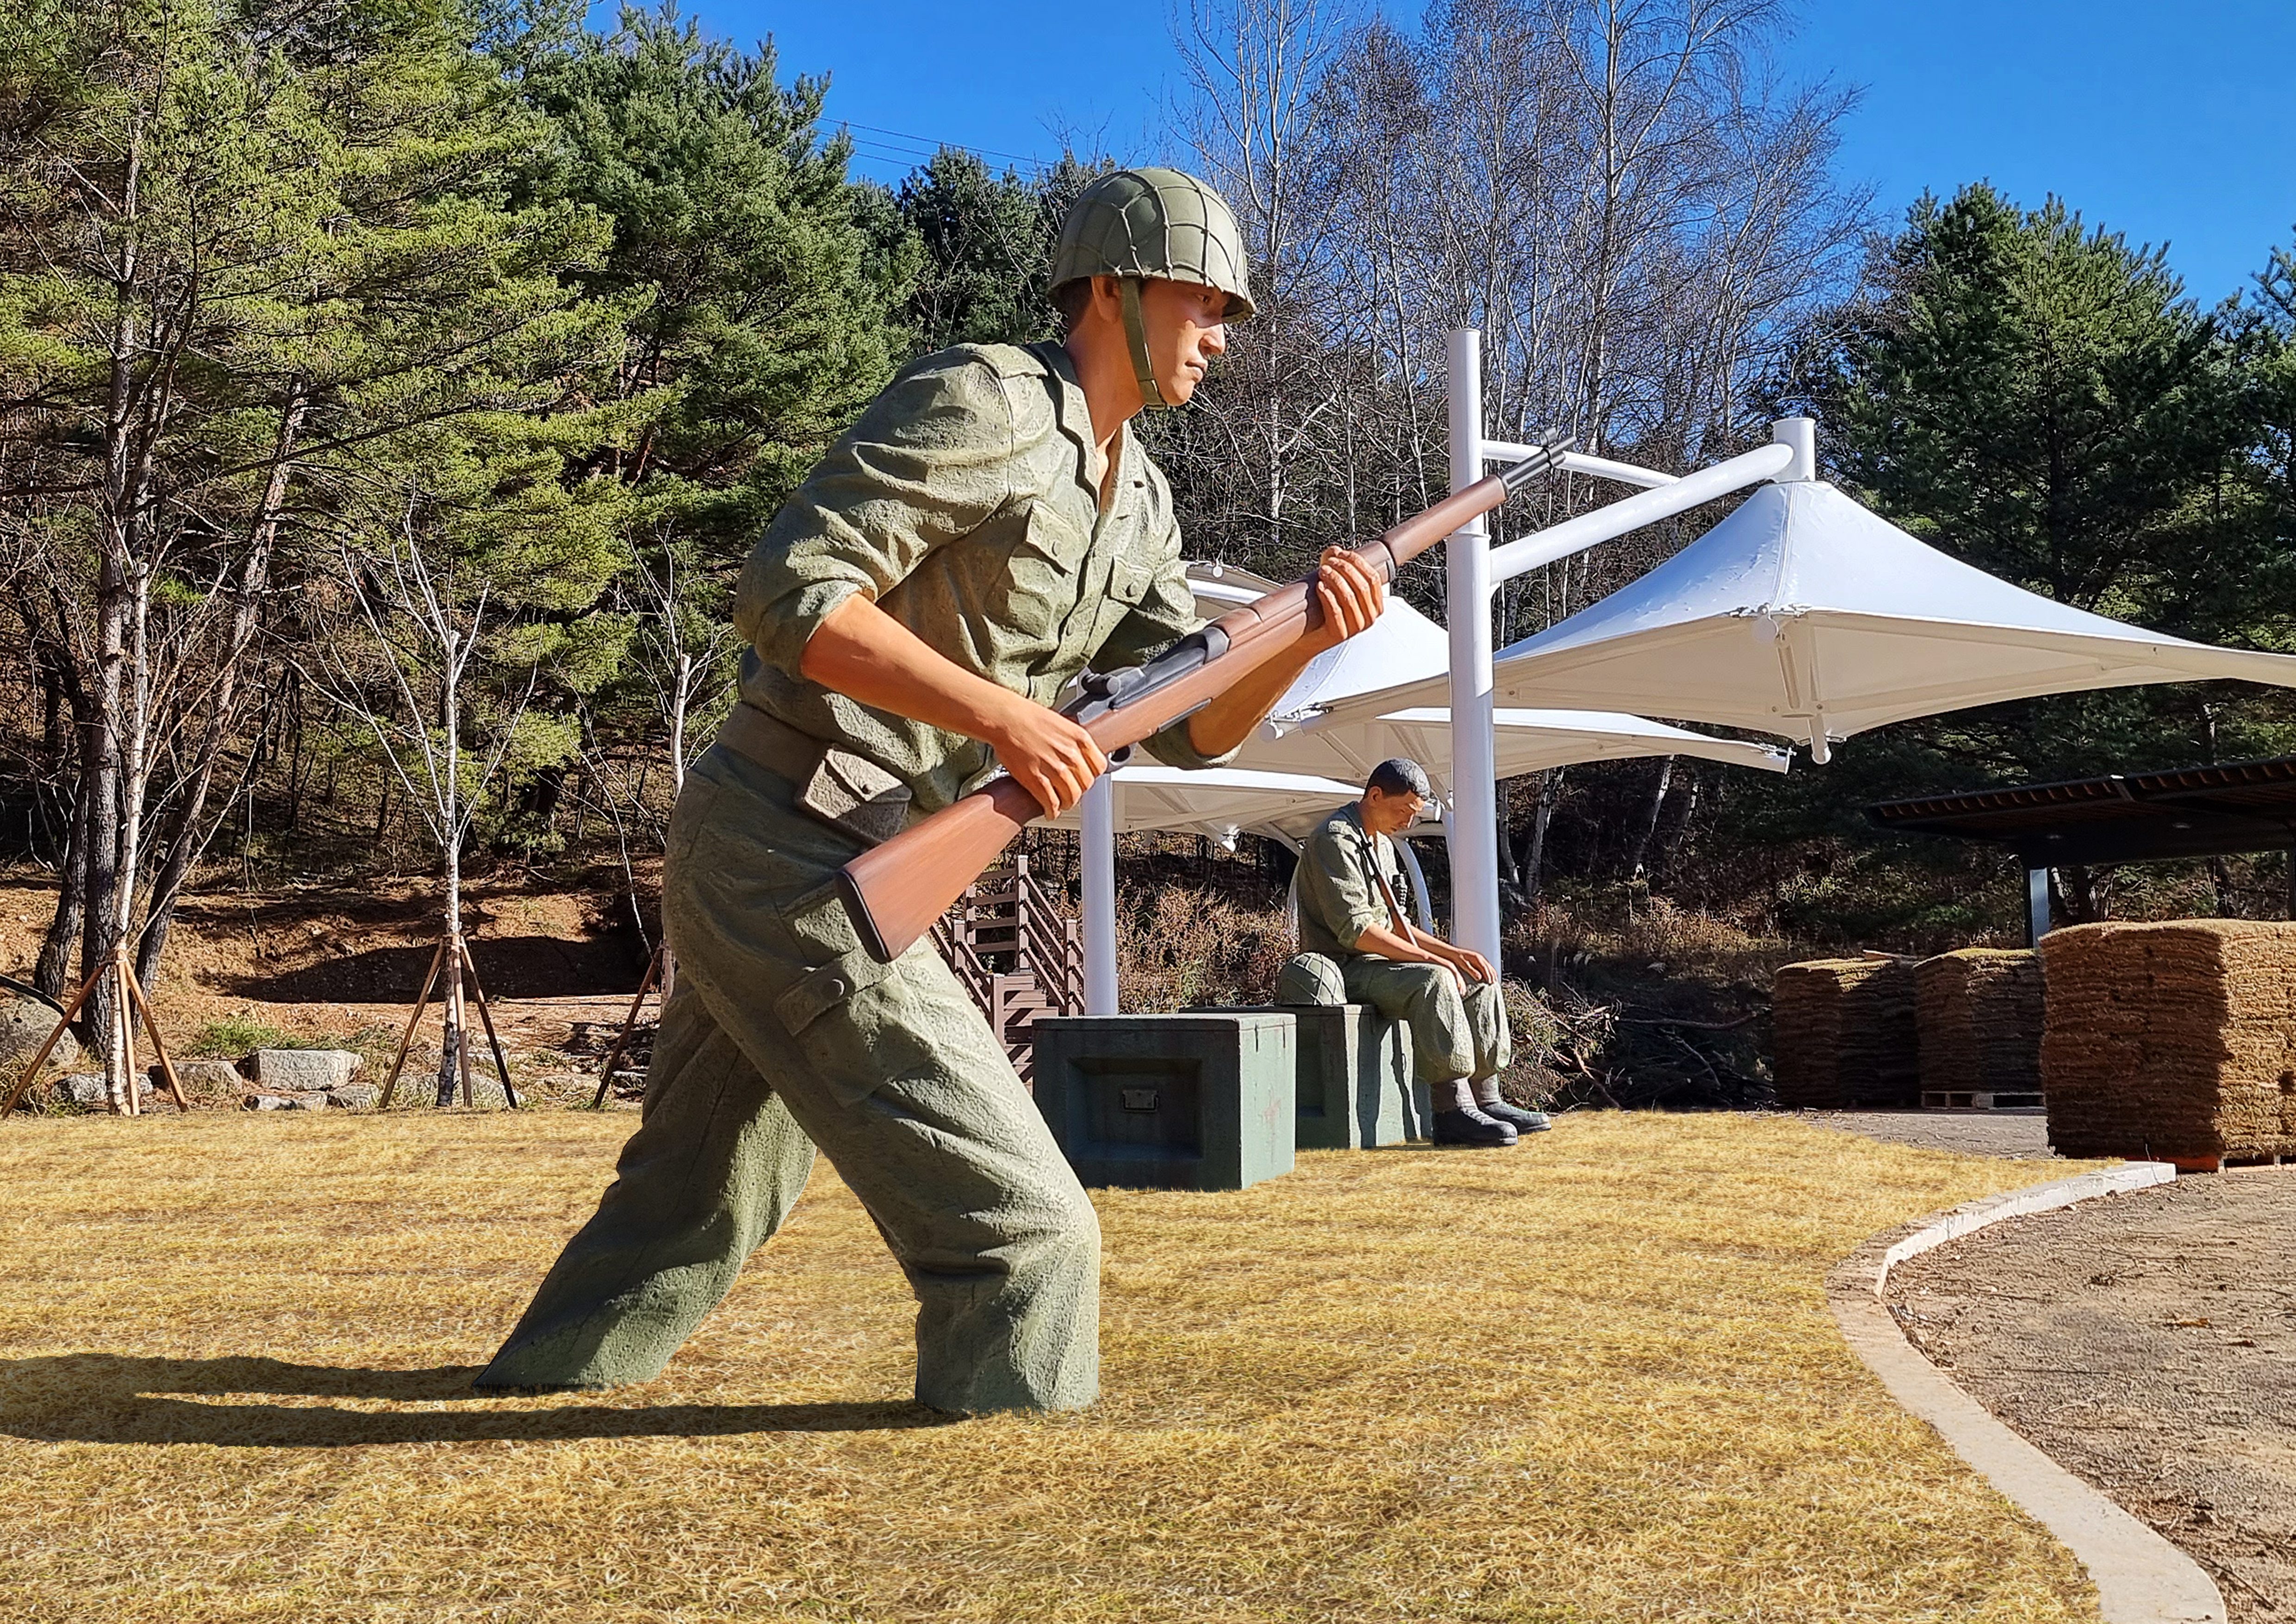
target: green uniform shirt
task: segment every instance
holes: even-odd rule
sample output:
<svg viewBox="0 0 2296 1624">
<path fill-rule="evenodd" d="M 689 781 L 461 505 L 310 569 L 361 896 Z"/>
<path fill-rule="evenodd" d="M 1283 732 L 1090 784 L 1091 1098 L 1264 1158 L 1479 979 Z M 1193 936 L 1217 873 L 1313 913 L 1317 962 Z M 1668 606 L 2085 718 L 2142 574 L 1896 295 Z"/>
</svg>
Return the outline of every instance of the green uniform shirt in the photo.
<svg viewBox="0 0 2296 1624">
<path fill-rule="evenodd" d="M 1047 705 L 1083 669 L 1138 664 L 1201 626 L 1180 558 L 1180 538 L 1167 478 L 1127 431 L 1107 513 L 1097 499 L 1105 462 L 1095 447 L 1085 397 L 1063 346 L 964 346 L 923 358 L 903 372 L 835 446 L 767 528 L 742 575 L 734 619 L 751 645 L 742 660 L 742 698 L 806 734 L 872 759 L 909 783 L 918 811 L 935 811 L 979 784 L 995 766 L 988 745 L 868 707 L 804 678 L 799 669 L 803 648 L 829 612 L 857 591 L 959 667 Z M 1177 767 L 1218 765 L 1192 748 L 1184 719 L 1146 742 L 1151 754 Z"/>
<path fill-rule="evenodd" d="M 1395 922 L 1372 876 L 1374 872 L 1385 878 L 1399 902 L 1403 890 L 1392 842 L 1388 837 L 1369 835 L 1361 823 L 1358 803 L 1350 803 L 1332 812 L 1300 846 L 1298 875 L 1300 944 L 1302 951 L 1322 954 L 1342 963 L 1357 956 L 1356 942 L 1365 929 L 1374 925 L 1393 930 Z"/>
</svg>

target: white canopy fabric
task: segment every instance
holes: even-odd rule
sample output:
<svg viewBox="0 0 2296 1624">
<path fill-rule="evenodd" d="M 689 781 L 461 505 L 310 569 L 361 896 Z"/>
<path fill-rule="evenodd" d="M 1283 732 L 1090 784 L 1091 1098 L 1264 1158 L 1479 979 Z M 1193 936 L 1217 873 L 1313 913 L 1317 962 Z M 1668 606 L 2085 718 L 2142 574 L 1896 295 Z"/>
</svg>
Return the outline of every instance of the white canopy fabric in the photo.
<svg viewBox="0 0 2296 1624">
<path fill-rule="evenodd" d="M 1232 767 L 1350 779 L 1358 784 L 1374 766 L 1390 756 L 1408 756 L 1427 769 L 1439 796 L 1449 796 L 1452 740 L 1447 707 L 1423 705 L 1385 713 L 1347 703 L 1364 695 L 1388 693 L 1414 679 L 1445 684 L 1450 650 L 1445 631 L 1400 599 L 1391 596 L 1384 614 L 1364 634 L 1316 658 L 1275 705 L 1268 720 L 1238 751 Z M 1787 754 L 1759 743 L 1716 738 L 1616 711 L 1508 709 L 1495 716 L 1496 775 L 1502 779 L 1588 760 L 1682 754 L 1775 772 L 1787 770 Z M 1249 572 L 1196 564 L 1189 570 L 1200 612 L 1213 618 L 1273 588 L 1275 584 Z"/>
<path fill-rule="evenodd" d="M 2296 657 L 2202 645 L 2092 614 L 2018 588 L 1926 545 L 1820 480 L 1763 484 L 1710 533 L 1625 588 L 1494 657 L 1497 701 L 1623 705 L 1657 715 L 1767 732 L 1805 742 L 1822 763 L 1829 743 L 1893 721 L 2029 696 L 2148 683 L 2236 678 L 2296 687 Z M 1433 677 L 1349 697 L 1331 708 L 1333 719 L 1361 718 L 1442 700 L 1446 679 Z"/>
<path fill-rule="evenodd" d="M 1115 833 L 1161 831 L 1205 834 L 1226 842 L 1241 832 L 1281 834 L 1294 841 L 1315 827 L 1329 811 L 1360 797 L 1361 786 L 1316 776 L 1228 767 L 1191 772 L 1149 762 L 1119 767 L 1112 775 Z M 1056 819 L 1038 821 L 1049 826 L 1074 830 L 1082 827 L 1080 808 L 1071 808 Z"/>
<path fill-rule="evenodd" d="M 1678 754 L 1781 773 L 1788 770 L 1789 752 L 1758 742 L 1723 739 L 1618 712 L 1504 709 L 1495 712 L 1496 775 L 1502 780 L 1558 767 L 1588 761 Z M 1429 771 L 1439 794 L 1448 796 L 1453 736 L 1447 707 L 1416 707 L 1373 717 L 1311 715 L 1289 724 L 1272 723 L 1245 745 L 1237 761 L 1361 782 L 1379 761 L 1396 755 L 1414 759 Z"/>
<path fill-rule="evenodd" d="M 1272 709 L 1273 717 L 1292 717 L 1347 698 L 1420 677 L 1439 677 L 1448 668 L 1448 641 L 1442 628 L 1392 594 L 1382 614 L 1368 629 L 1314 659 Z M 1213 619 L 1276 588 L 1277 584 L 1250 572 L 1218 565 L 1197 563 L 1187 567 L 1198 613 Z"/>
</svg>

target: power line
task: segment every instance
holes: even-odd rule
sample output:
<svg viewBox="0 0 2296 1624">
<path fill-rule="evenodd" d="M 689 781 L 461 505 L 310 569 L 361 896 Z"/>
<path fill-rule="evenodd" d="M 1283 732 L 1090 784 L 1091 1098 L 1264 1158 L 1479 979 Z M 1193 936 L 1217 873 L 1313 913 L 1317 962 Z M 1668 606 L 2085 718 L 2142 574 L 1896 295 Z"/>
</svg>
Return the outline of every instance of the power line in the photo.
<svg viewBox="0 0 2296 1624">
<path fill-rule="evenodd" d="M 873 162 L 899 164 L 910 168 L 921 167 L 940 150 L 959 151 L 983 160 L 1003 159 L 1039 175 L 1053 166 L 1023 155 L 968 146 L 954 142 L 933 142 L 931 138 L 907 135 L 845 120 L 837 121 L 855 147 L 856 156 Z M 855 135 L 855 131 L 869 131 L 869 135 Z"/>
<path fill-rule="evenodd" d="M 1030 155 L 970 146 L 964 144 L 936 141 L 931 138 L 841 119 L 838 123 L 847 127 L 868 131 L 874 135 L 897 137 L 899 141 L 921 144 L 930 148 L 952 147 L 980 156 L 1000 157 L 1028 164 L 1039 168 L 1049 167 L 1044 161 Z"/>
</svg>

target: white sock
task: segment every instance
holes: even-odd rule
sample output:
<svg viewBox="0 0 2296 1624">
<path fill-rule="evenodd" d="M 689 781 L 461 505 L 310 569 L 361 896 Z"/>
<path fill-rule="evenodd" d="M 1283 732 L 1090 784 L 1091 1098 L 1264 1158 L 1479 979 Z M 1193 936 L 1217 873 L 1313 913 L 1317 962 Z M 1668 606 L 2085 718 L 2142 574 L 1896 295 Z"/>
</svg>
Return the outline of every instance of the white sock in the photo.
<svg viewBox="0 0 2296 1624">
<path fill-rule="evenodd" d="M 1472 1083 L 1473 1095 L 1476 1104 L 1484 1106 L 1499 1103 L 1502 1097 L 1497 1079 L 1495 1076 L 1474 1079 Z"/>
<path fill-rule="evenodd" d="M 1472 1103 L 1471 1089 L 1465 1079 L 1431 1085 L 1431 1095 L 1433 1109 L 1438 1111 L 1469 1109 Z"/>
</svg>

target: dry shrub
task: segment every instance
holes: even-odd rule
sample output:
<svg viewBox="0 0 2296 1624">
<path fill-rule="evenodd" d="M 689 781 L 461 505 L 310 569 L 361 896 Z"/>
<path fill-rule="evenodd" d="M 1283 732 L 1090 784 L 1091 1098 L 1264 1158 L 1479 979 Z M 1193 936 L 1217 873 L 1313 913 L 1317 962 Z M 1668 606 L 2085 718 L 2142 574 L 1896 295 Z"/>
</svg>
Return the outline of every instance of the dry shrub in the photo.
<svg viewBox="0 0 2296 1624">
<path fill-rule="evenodd" d="M 1919 1077 L 1914 960 L 1876 956 L 1868 958 L 1813 961 L 1782 967 L 1774 980 L 1774 1038 L 1777 1103 L 1790 1107 L 1825 1109 L 1863 1105 L 1908 1106 L 1918 1103 Z"/>
<path fill-rule="evenodd" d="M 1694 980 L 1710 985 L 1746 984 L 1765 988 L 1775 968 L 1807 949 L 1779 939 L 1753 932 L 1728 918 L 1677 905 L 1664 897 L 1652 897 L 1625 909 L 1599 907 L 1590 899 L 1546 903 L 1510 923 L 1506 937 L 1512 951 L 1576 964 L 1605 961 L 1638 971 L 1653 964 L 1673 983 Z"/>
<path fill-rule="evenodd" d="M 2189 919 L 2154 924 L 2094 924 L 2055 931 L 2042 939 L 2048 996 L 2041 1060 L 2052 1144 L 2066 1154 L 2208 1158 L 2296 1154 L 2296 923 Z"/>
<path fill-rule="evenodd" d="M 1256 1005 L 1269 1001 L 1280 967 L 1299 950 L 1282 909 L 1243 906 L 1216 892 L 1173 885 L 1125 897 L 1126 907 L 1119 923 L 1119 960 L 1125 1009 L 1138 1012 L 1173 1011 L 1200 1005 Z"/>
<path fill-rule="evenodd" d="M 1915 970 L 1921 1087 L 1925 1090 L 2038 1091 L 2041 1086 L 2040 1047 L 2044 1015 L 2042 968 L 2038 955 L 2031 950 L 1969 948 L 1921 961 Z"/>
<path fill-rule="evenodd" d="M 1556 1069 L 1568 1103 L 1640 1109 L 1759 1108 L 1774 1103 L 1765 1017 L 1775 971 L 1809 950 L 1752 931 L 1728 916 L 1677 906 L 1664 898 L 1640 898 L 1623 906 L 1616 897 L 1571 896 L 1544 903 L 1510 923 L 1507 938 L 1509 967 L 1539 988 L 1562 1027 Z"/>
</svg>

